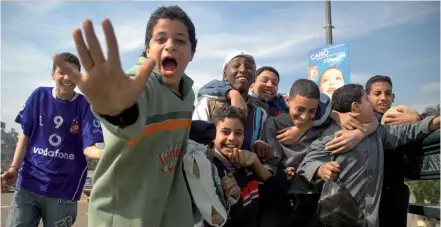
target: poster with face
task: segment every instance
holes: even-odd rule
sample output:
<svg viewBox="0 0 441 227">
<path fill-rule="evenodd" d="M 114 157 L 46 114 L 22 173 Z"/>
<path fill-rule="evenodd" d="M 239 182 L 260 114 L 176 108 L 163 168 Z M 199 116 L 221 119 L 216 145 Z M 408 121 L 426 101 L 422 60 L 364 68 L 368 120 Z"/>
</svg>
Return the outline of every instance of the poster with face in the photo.
<svg viewBox="0 0 441 227">
<path fill-rule="evenodd" d="M 323 48 L 317 49 L 309 52 L 308 79 L 313 81 L 318 84 L 321 92 L 327 95 L 331 98 L 334 91 L 342 86 L 350 82 L 349 61 L 349 46 L 347 40 L 346 42 L 337 44 L 330 45 Z"/>
</svg>

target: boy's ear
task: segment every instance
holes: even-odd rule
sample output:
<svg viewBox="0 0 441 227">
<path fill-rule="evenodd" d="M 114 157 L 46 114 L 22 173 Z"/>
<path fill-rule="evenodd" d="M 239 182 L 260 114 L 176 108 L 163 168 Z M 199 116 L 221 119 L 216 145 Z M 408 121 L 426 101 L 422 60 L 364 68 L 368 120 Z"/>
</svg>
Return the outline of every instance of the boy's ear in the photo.
<svg viewBox="0 0 441 227">
<path fill-rule="evenodd" d="M 224 70 L 223 75 L 223 77 L 222 77 L 225 82 L 227 80 L 226 76 L 226 72 Z"/>
<path fill-rule="evenodd" d="M 148 58 L 149 54 L 149 48 L 147 44 L 145 47 L 145 52 L 146 56 L 144 56 Z"/>
<path fill-rule="evenodd" d="M 288 96 L 290 95 L 283 95 L 285 101 L 287 105 L 288 105 L 290 97 Z"/>
<path fill-rule="evenodd" d="M 392 93 L 392 103 L 394 103 L 395 95 L 396 94 Z"/>
<path fill-rule="evenodd" d="M 351 112 L 358 113 L 362 112 L 361 111 L 360 108 L 360 104 L 356 102 L 353 102 L 351 105 Z"/>
</svg>

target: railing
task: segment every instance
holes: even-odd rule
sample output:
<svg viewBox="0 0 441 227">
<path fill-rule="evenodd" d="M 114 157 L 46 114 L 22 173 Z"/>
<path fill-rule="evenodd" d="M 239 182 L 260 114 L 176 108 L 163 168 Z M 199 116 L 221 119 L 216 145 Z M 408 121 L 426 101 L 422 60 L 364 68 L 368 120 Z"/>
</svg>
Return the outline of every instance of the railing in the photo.
<svg viewBox="0 0 441 227">
<path fill-rule="evenodd" d="M 406 168 L 408 172 L 407 173 L 406 180 L 416 181 L 433 180 L 440 180 L 440 132 L 441 131 L 437 130 L 424 139 L 422 143 L 422 149 L 418 151 L 409 152 L 406 154 L 407 158 Z M 428 205 L 411 203 L 409 206 L 408 211 L 409 213 L 424 216 L 428 218 L 434 218 L 440 221 L 440 206 L 432 206 Z"/>
</svg>

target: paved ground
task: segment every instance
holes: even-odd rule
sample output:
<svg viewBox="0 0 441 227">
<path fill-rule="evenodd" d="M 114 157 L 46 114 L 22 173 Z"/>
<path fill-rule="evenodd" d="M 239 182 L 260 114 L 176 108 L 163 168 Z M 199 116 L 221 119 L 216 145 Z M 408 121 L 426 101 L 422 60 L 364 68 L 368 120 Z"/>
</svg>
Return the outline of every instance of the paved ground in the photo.
<svg viewBox="0 0 441 227">
<path fill-rule="evenodd" d="M 83 193 L 83 196 L 79 202 L 78 205 L 78 214 L 77 219 L 74 225 L 72 226 L 77 227 L 84 227 L 88 226 L 87 223 L 88 207 L 86 198 Z M 14 193 L 1 193 L 1 222 L 0 226 L 5 226 L 7 218 L 10 202 L 11 204 L 12 194 Z M 42 223 L 40 223 L 39 227 L 43 227 Z"/>
</svg>

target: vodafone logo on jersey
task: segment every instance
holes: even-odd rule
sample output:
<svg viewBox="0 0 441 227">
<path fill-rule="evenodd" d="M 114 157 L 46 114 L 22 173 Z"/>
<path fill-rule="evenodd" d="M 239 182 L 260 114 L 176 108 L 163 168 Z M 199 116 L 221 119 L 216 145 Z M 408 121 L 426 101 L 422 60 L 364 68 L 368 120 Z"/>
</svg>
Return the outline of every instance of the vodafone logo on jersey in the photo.
<svg viewBox="0 0 441 227">
<path fill-rule="evenodd" d="M 49 157 L 61 159 L 68 160 L 75 160 L 75 156 L 76 155 L 63 152 L 60 152 L 59 149 L 55 150 L 49 150 L 48 148 L 42 149 L 44 148 L 33 147 L 33 153 L 36 154 Z"/>
</svg>

